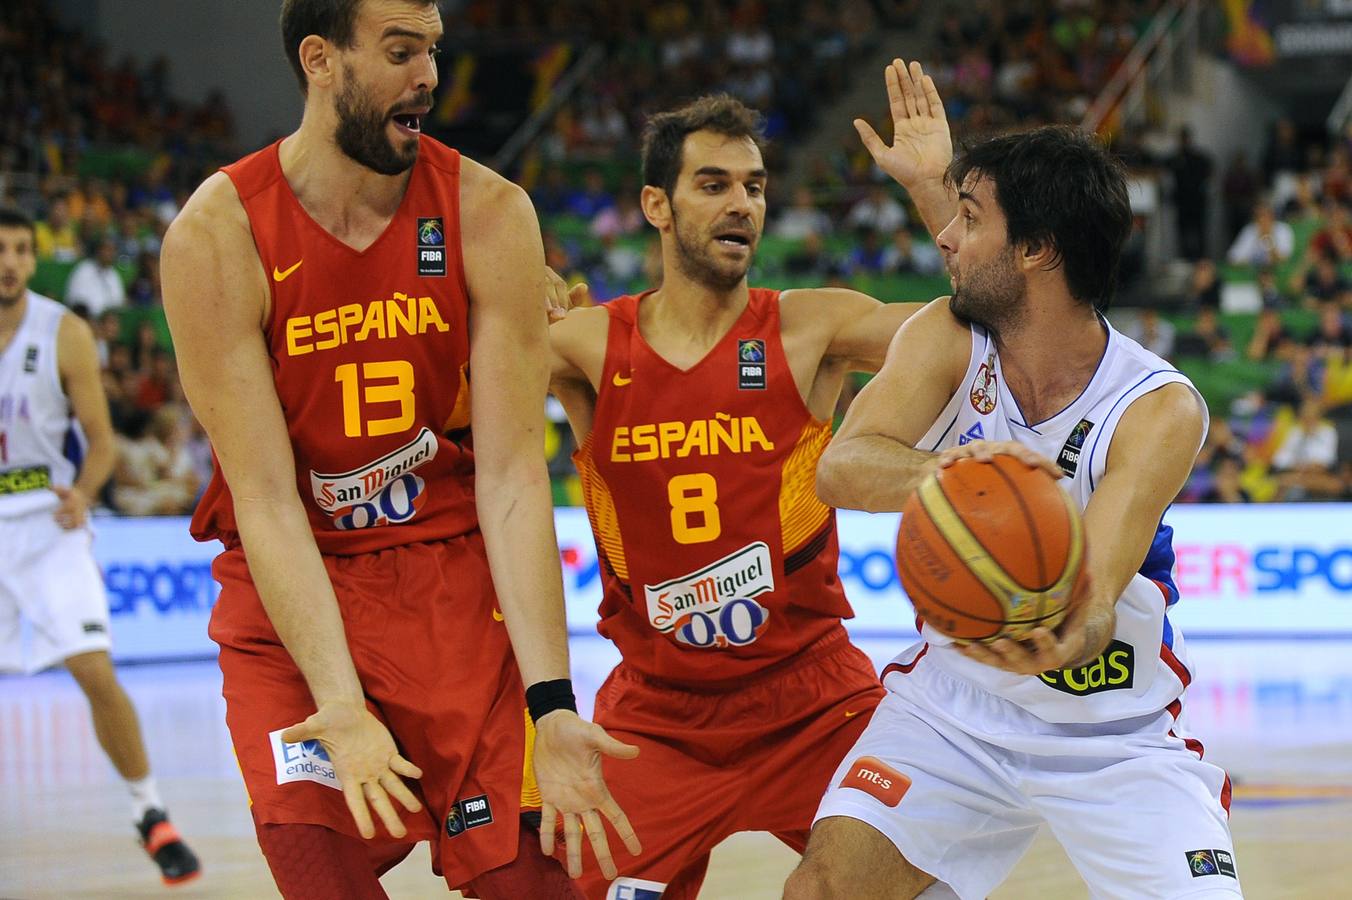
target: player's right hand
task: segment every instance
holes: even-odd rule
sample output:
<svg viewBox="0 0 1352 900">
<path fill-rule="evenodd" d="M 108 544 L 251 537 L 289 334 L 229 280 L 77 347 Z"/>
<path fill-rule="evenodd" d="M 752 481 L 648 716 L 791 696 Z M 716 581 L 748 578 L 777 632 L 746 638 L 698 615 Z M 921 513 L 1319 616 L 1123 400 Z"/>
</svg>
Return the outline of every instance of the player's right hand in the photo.
<svg viewBox="0 0 1352 900">
<path fill-rule="evenodd" d="M 308 740 L 319 740 L 333 765 L 348 807 L 362 837 L 369 840 L 376 835 L 370 810 L 374 810 L 393 838 L 406 837 L 406 829 L 390 802 L 391 795 L 409 812 L 419 812 L 423 807 L 400 777 L 421 778 L 421 770 L 400 755 L 388 730 L 363 703 L 330 700 L 320 705 L 318 711 L 303 721 L 284 730 L 281 735 L 283 741 L 293 743 Z"/>
<path fill-rule="evenodd" d="M 951 135 L 942 103 L 932 78 L 924 73 L 920 63 L 913 60 L 908 66 L 898 57 L 885 69 L 885 78 L 894 133 L 893 144 L 888 146 L 865 119 L 855 119 L 854 124 L 867 150 L 881 169 L 908 189 L 927 180 L 942 179 L 953 157 Z"/>
<path fill-rule="evenodd" d="M 969 458 L 984 462 L 991 462 L 996 455 L 1007 455 L 1012 456 L 1032 468 L 1040 468 L 1058 480 L 1066 476 L 1064 471 L 1053 461 L 1022 444 L 1012 441 L 996 441 L 976 440 L 963 445 L 946 449 L 938 455 L 938 464 L 940 468 L 949 467 L 960 459 Z"/>
</svg>

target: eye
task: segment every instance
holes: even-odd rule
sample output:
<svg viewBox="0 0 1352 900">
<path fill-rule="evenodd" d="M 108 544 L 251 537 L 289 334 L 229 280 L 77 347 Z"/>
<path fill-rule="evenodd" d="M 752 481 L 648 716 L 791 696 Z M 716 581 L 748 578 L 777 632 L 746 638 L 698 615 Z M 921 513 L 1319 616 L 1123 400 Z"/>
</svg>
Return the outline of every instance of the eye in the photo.
<svg viewBox="0 0 1352 900">
<path fill-rule="evenodd" d="M 442 53 L 442 49 L 439 46 L 433 45 L 428 52 L 429 57 L 435 59 Z"/>
<path fill-rule="evenodd" d="M 399 48 L 391 51 L 390 56 L 391 60 L 397 63 L 402 63 L 407 61 L 409 57 L 409 54 L 407 50 L 403 48 Z"/>
<path fill-rule="evenodd" d="M 719 192 L 723 189 L 723 185 L 718 182 L 709 182 L 703 185 L 703 190 L 707 193 L 715 193 Z"/>
<path fill-rule="evenodd" d="M 748 193 L 752 196 L 761 196 L 764 191 L 764 187 L 759 184 L 752 184 L 747 186 Z"/>
</svg>

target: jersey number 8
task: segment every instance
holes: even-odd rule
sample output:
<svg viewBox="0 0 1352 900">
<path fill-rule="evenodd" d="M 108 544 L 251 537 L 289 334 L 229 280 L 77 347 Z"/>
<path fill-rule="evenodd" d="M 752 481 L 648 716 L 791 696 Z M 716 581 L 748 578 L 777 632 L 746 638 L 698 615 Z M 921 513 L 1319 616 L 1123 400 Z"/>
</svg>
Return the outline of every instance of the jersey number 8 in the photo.
<svg viewBox="0 0 1352 900">
<path fill-rule="evenodd" d="M 671 478 L 668 485 L 668 497 L 671 508 L 670 515 L 673 537 L 678 543 L 685 544 L 705 543 L 717 539 L 721 533 L 721 523 L 717 504 L 717 483 L 713 476 L 707 473 L 692 473 Z"/>
</svg>

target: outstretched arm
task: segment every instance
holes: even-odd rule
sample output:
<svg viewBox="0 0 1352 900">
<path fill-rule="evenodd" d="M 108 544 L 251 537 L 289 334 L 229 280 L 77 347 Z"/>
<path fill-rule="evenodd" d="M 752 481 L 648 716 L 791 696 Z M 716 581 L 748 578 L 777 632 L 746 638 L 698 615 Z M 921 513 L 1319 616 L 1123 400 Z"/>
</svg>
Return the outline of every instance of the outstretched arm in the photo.
<svg viewBox="0 0 1352 900">
<path fill-rule="evenodd" d="M 957 194 L 946 184 L 944 176 L 953 156 L 951 134 L 942 103 L 932 78 L 924 73 L 920 62 L 913 61 L 907 66 L 902 59 L 895 59 L 884 71 L 894 134 L 893 143 L 889 147 L 863 118 L 854 120 L 854 124 L 864 144 L 879 167 L 907 189 L 931 236 L 935 238 L 957 213 Z"/>
</svg>

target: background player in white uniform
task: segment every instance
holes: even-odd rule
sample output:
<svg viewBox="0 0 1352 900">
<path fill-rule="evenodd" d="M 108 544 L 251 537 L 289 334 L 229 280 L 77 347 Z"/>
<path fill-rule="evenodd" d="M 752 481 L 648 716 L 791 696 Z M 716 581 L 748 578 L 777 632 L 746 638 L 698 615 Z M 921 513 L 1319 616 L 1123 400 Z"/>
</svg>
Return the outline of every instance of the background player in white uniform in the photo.
<svg viewBox="0 0 1352 900">
<path fill-rule="evenodd" d="M 1100 314 L 1112 292 L 1131 217 L 1122 169 L 1095 141 L 1069 129 L 1046 128 L 976 145 L 950 169 L 950 184 L 959 186 L 960 213 L 938 237 L 953 276 L 954 295 L 927 306 L 898 332 L 881 373 L 857 398 L 818 470 L 818 495 L 833 506 L 896 511 L 926 475 L 960 457 L 1008 453 L 1060 476 L 1085 511 L 1090 580 L 1079 605 L 1056 632 L 1039 628 L 1026 640 L 960 648 L 926 626 L 923 638 L 883 670 L 887 696 L 827 789 L 804 860 L 786 884 L 787 897 L 984 897 L 1004 879 L 1045 821 L 1097 898 L 1235 897 L 1241 893 L 1227 820 L 1229 782 L 1180 723 L 1184 690 L 1191 679 L 1182 640 L 1164 615 L 1177 594 L 1169 575 L 1173 559 L 1162 514 L 1183 484 L 1206 431 L 1206 414 L 1196 390 L 1167 363 L 1112 330 Z M 879 164 L 889 169 L 891 149 L 866 139 Z"/>
<path fill-rule="evenodd" d="M 91 553 L 92 534 L 87 526 L 87 508 L 109 476 L 115 461 L 109 408 L 101 384 L 94 336 L 88 325 L 54 301 L 27 290 L 36 267 L 34 223 L 19 210 L 0 208 L 0 672 L 34 672 L 63 662 L 88 698 L 97 739 L 128 786 L 143 846 L 159 866 L 165 883 L 178 883 L 199 874 L 198 862 L 168 821 L 148 764 L 135 711 L 117 680 L 109 655 L 109 611 L 101 575 Z M 65 451 L 74 419 L 88 442 L 80 470 Z M 20 616 L 30 623 L 33 639 L 26 649 L 21 642 Z"/>
</svg>

